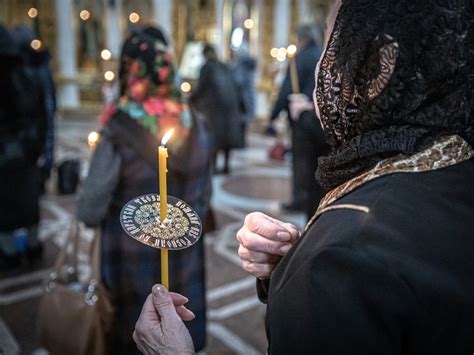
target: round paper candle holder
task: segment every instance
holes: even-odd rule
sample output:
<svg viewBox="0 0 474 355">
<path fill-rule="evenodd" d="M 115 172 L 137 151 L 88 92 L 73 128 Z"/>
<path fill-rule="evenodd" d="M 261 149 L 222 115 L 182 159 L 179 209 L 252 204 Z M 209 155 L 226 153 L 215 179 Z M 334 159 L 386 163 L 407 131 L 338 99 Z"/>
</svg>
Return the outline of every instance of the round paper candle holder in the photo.
<svg viewBox="0 0 474 355">
<path fill-rule="evenodd" d="M 129 201 L 122 209 L 120 215 L 120 220 L 122 227 L 127 234 L 136 240 L 144 244 L 154 248 L 168 250 L 180 250 L 190 247 L 198 241 L 202 233 L 202 224 L 200 219 L 196 212 L 185 202 L 173 196 L 167 196 L 167 206 L 168 212 L 167 216 L 163 222 L 160 221 L 160 194 L 147 194 L 135 198 Z"/>
</svg>

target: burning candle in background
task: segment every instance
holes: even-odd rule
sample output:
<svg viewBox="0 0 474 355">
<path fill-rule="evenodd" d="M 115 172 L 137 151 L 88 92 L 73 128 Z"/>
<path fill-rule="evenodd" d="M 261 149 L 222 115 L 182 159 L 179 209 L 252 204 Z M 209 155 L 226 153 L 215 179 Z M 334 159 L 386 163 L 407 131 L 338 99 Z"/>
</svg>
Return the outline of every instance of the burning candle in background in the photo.
<svg viewBox="0 0 474 355">
<path fill-rule="evenodd" d="M 98 142 L 100 136 L 98 132 L 93 131 L 89 133 L 88 138 L 88 143 L 90 150 L 94 150 Z"/>
<path fill-rule="evenodd" d="M 168 213 L 167 202 L 167 162 L 168 154 L 167 149 L 165 146 L 168 141 L 172 135 L 174 130 L 172 129 L 164 135 L 162 139 L 161 144 L 158 149 L 159 169 L 159 183 L 160 205 L 160 222 L 163 223 L 166 218 Z M 169 288 L 168 256 L 168 249 L 161 249 L 161 282 L 168 290 Z"/>
<path fill-rule="evenodd" d="M 300 92 L 299 82 L 297 69 L 295 57 L 297 49 L 298 48 L 294 45 L 290 45 L 287 49 L 287 53 L 289 60 L 291 85 L 293 94 L 299 94 Z"/>
</svg>

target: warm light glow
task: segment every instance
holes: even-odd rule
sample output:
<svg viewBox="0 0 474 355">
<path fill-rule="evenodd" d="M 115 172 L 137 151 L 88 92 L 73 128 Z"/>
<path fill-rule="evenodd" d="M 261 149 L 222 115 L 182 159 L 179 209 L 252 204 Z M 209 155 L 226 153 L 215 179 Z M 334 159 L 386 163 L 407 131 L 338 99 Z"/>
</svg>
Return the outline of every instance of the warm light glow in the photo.
<svg viewBox="0 0 474 355">
<path fill-rule="evenodd" d="M 191 84 L 188 82 L 183 82 L 180 87 L 183 92 L 186 93 L 190 92 L 191 88 Z"/>
<path fill-rule="evenodd" d="M 110 60 L 112 56 L 111 52 L 107 49 L 103 49 L 101 52 L 101 58 L 106 61 Z"/>
<path fill-rule="evenodd" d="M 35 40 L 32 40 L 30 44 L 32 49 L 37 50 L 39 50 L 41 48 L 42 44 L 43 43 L 39 40 L 37 39 L 33 39 Z"/>
<path fill-rule="evenodd" d="M 34 18 L 38 16 L 38 10 L 35 8 L 33 7 L 28 10 L 28 15 L 30 18 Z"/>
<path fill-rule="evenodd" d="M 80 17 L 83 21 L 87 21 L 90 17 L 90 12 L 87 10 L 82 10 L 79 15 Z"/>
<path fill-rule="evenodd" d="M 168 141 L 171 137 L 174 131 L 174 129 L 172 129 L 168 131 L 163 137 L 161 143 L 162 146 L 166 145 Z"/>
<path fill-rule="evenodd" d="M 276 58 L 278 54 L 278 48 L 272 48 L 270 52 L 270 55 L 274 58 Z"/>
<path fill-rule="evenodd" d="M 292 44 L 287 47 L 287 52 L 288 56 L 294 56 L 296 54 L 297 48 L 294 44 Z"/>
<path fill-rule="evenodd" d="M 115 76 L 114 72 L 109 70 L 104 73 L 104 79 L 107 81 L 113 81 L 115 78 Z"/>
<path fill-rule="evenodd" d="M 286 48 L 282 47 L 280 47 L 279 49 L 278 47 L 276 58 L 279 62 L 281 62 L 285 61 L 287 53 L 287 52 Z"/>
<path fill-rule="evenodd" d="M 244 22 L 244 27 L 247 29 L 252 29 L 254 26 L 254 21 L 251 19 L 246 19 Z"/>
<path fill-rule="evenodd" d="M 94 131 L 93 131 L 89 133 L 88 138 L 88 144 L 90 147 L 94 147 L 98 141 L 99 139 L 99 133 Z"/>
<path fill-rule="evenodd" d="M 242 45 L 244 38 L 244 31 L 242 28 L 238 27 L 234 29 L 231 36 L 231 46 L 233 49 L 237 49 Z"/>
<path fill-rule="evenodd" d="M 129 17 L 129 21 L 133 23 L 138 23 L 140 21 L 140 17 L 138 13 L 134 12 L 130 13 Z"/>
</svg>

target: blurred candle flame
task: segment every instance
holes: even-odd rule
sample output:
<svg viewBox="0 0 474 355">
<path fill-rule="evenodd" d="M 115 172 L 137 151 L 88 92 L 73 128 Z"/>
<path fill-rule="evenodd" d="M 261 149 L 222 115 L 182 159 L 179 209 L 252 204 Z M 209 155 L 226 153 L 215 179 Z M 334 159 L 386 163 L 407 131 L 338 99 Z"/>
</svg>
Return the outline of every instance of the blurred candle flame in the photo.
<svg viewBox="0 0 474 355">
<path fill-rule="evenodd" d="M 174 129 L 172 129 L 168 131 L 163 137 L 161 143 L 162 146 L 166 145 L 168 141 L 171 137 L 174 131 Z"/>
<path fill-rule="evenodd" d="M 36 18 L 38 15 L 38 10 L 35 8 L 33 7 L 28 10 L 28 16 L 31 18 Z"/>
<path fill-rule="evenodd" d="M 89 133 L 88 138 L 88 144 L 90 148 L 94 148 L 96 145 L 98 141 L 100 136 L 98 132 L 93 131 Z"/>
<path fill-rule="evenodd" d="M 297 47 L 293 44 L 292 44 L 287 47 L 287 53 L 289 57 L 291 57 L 295 55 L 297 51 Z"/>
</svg>

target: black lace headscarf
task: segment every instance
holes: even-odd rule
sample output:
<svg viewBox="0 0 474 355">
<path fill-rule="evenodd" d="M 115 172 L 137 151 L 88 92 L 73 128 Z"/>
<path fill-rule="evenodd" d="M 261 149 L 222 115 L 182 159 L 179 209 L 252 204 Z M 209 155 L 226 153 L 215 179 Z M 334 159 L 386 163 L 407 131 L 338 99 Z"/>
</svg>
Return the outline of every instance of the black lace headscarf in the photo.
<svg viewBox="0 0 474 355">
<path fill-rule="evenodd" d="M 473 147 L 474 143 L 474 0 L 343 0 L 324 54 L 321 60 L 315 94 L 320 113 L 320 117 L 332 149 L 331 155 L 320 158 L 317 176 L 322 185 L 330 189 L 368 170 L 381 160 L 400 153 L 409 155 L 428 147 L 441 135 L 458 134 Z"/>
</svg>

